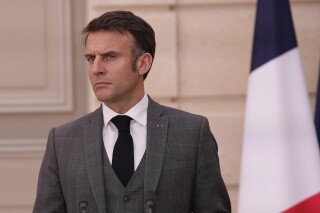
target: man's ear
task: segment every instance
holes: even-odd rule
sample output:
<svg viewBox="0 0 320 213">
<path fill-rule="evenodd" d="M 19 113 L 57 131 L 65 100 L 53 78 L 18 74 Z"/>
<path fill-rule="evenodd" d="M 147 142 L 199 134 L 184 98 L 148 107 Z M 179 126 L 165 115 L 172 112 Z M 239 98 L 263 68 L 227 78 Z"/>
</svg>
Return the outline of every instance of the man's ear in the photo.
<svg viewBox="0 0 320 213">
<path fill-rule="evenodd" d="M 141 75 L 143 75 L 149 71 L 151 67 L 153 58 L 152 57 L 150 53 L 145 53 L 139 57 L 136 65 L 137 67 L 136 66 L 137 72 Z"/>
</svg>

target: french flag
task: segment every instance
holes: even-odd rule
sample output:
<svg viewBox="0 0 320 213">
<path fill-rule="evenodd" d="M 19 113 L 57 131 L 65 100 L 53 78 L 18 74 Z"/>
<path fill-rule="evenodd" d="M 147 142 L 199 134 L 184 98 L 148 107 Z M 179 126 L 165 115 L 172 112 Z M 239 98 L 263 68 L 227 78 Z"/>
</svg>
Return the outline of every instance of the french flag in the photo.
<svg viewBox="0 0 320 213">
<path fill-rule="evenodd" d="M 245 117 L 243 150 L 242 155 L 238 211 L 240 213 L 320 213 L 320 155 L 314 123 L 307 92 L 289 4 L 289 0 L 258 0 L 257 6 L 252 57 L 251 71 L 249 75 Z"/>
<path fill-rule="evenodd" d="M 320 147 L 320 62 L 319 64 L 318 81 L 318 85 L 316 98 L 316 102 L 315 117 L 315 123 L 316 131 L 319 145 Z"/>
</svg>

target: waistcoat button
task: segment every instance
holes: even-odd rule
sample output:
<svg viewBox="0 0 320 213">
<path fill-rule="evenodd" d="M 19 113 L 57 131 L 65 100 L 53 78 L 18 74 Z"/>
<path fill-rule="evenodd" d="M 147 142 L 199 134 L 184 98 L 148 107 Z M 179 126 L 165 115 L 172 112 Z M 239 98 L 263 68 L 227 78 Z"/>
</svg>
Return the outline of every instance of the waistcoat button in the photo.
<svg viewBox="0 0 320 213">
<path fill-rule="evenodd" d="M 129 200 L 129 197 L 125 195 L 123 197 L 123 201 L 126 202 L 130 201 Z"/>
</svg>

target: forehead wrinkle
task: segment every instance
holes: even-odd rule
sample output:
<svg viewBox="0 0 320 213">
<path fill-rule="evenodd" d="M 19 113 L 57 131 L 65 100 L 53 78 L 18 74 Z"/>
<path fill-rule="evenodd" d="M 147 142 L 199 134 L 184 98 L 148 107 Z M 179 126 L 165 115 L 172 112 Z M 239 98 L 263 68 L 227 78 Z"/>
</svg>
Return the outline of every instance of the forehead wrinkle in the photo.
<svg viewBox="0 0 320 213">
<path fill-rule="evenodd" d="M 89 38 L 86 47 L 86 51 L 88 54 L 92 53 L 101 55 L 105 54 L 109 52 L 114 52 L 118 53 L 122 50 L 127 48 L 123 48 L 125 47 L 129 47 L 130 51 L 133 47 L 134 45 L 134 40 L 131 34 L 127 33 L 123 34 L 118 32 L 114 32 L 119 35 L 110 34 L 108 35 L 98 35 L 95 33 L 89 34 Z M 95 36 L 96 36 L 94 40 L 90 35 Z M 108 33 L 107 31 L 101 31 L 103 34 L 103 32 Z M 110 42 L 105 42 L 103 41 L 107 40 Z M 97 41 L 97 36 L 100 37 Z"/>
</svg>

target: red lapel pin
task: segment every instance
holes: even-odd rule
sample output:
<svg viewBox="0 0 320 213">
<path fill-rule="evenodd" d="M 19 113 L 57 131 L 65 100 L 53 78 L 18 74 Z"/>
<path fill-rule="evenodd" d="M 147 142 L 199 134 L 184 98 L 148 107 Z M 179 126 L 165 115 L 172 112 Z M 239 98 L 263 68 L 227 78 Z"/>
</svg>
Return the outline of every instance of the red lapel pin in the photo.
<svg viewBox="0 0 320 213">
<path fill-rule="evenodd" d="M 162 128 L 164 126 L 160 123 L 159 122 L 156 126 L 158 127 L 156 128 Z"/>
</svg>

